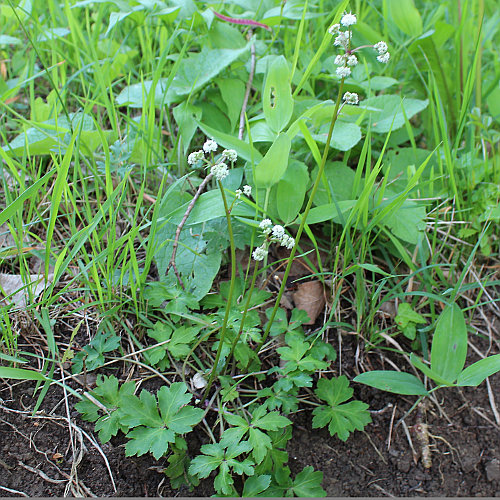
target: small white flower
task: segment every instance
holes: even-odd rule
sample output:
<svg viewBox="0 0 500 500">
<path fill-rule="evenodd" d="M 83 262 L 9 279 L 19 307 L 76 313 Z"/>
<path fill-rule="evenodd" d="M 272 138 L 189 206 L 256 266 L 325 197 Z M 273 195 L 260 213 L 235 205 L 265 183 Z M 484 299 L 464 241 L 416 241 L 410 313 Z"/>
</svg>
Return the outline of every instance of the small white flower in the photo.
<svg viewBox="0 0 500 500">
<path fill-rule="evenodd" d="M 358 64 L 358 60 L 356 56 L 357 55 L 352 54 L 348 56 L 347 61 L 347 65 L 350 66 L 354 66 Z"/>
<path fill-rule="evenodd" d="M 267 219 L 264 219 L 260 222 L 259 227 L 262 229 L 266 229 L 271 227 L 272 226 L 272 222 L 270 219 L 266 218 Z"/>
<path fill-rule="evenodd" d="M 222 181 L 229 174 L 229 170 L 226 164 L 221 162 L 216 164 L 211 167 L 211 172 L 215 177 L 218 181 Z"/>
<path fill-rule="evenodd" d="M 252 187 L 248 185 L 244 185 L 243 188 L 243 193 L 248 197 L 250 197 L 252 193 Z"/>
<path fill-rule="evenodd" d="M 285 230 L 283 226 L 279 225 L 275 225 L 272 229 L 272 234 L 274 238 L 281 239 L 285 234 Z"/>
<path fill-rule="evenodd" d="M 386 42 L 382 41 L 381 41 L 372 46 L 376 50 L 377 50 L 380 55 L 382 55 L 386 53 L 388 49 Z"/>
<path fill-rule="evenodd" d="M 340 66 L 344 66 L 346 61 L 346 55 L 342 54 L 343 55 L 337 55 L 334 61 L 335 65 Z"/>
<path fill-rule="evenodd" d="M 235 192 L 235 195 L 237 199 L 239 199 L 242 193 L 243 192 L 239 189 L 238 188 Z"/>
<path fill-rule="evenodd" d="M 218 144 L 213 140 L 210 139 L 206 141 L 203 146 L 203 150 L 207 153 L 214 152 L 217 150 L 218 146 Z"/>
<path fill-rule="evenodd" d="M 352 105 L 358 104 L 359 100 L 358 94 L 356 93 L 354 93 L 346 92 L 343 97 L 343 99 L 346 103 L 347 104 L 354 104 Z"/>
<path fill-rule="evenodd" d="M 204 158 L 204 152 L 201 150 L 198 151 L 190 153 L 187 160 L 188 162 L 188 164 L 193 165 Z"/>
<path fill-rule="evenodd" d="M 227 149 L 222 152 L 222 156 L 225 160 L 226 159 L 231 162 L 235 162 L 237 159 L 237 154 L 235 150 L 231 149 Z"/>
<path fill-rule="evenodd" d="M 255 248 L 255 249 L 252 255 L 255 261 L 262 261 L 267 255 L 267 249 L 263 246 Z"/>
<path fill-rule="evenodd" d="M 335 24 L 329 27 L 331 28 L 328 29 L 328 33 L 332 35 L 337 35 L 340 31 L 340 24 Z"/>
<path fill-rule="evenodd" d="M 336 46 L 340 46 L 347 50 L 349 43 L 350 39 L 349 32 L 340 32 L 336 38 L 335 37 L 334 44 Z"/>
<path fill-rule="evenodd" d="M 336 73 L 339 77 L 343 78 L 348 77 L 351 73 L 351 69 L 348 67 L 339 67 L 336 69 Z"/>
<path fill-rule="evenodd" d="M 295 245 L 295 241 L 293 237 L 288 237 L 288 240 L 284 244 L 282 243 L 286 248 L 291 250 L 294 246 Z"/>
<path fill-rule="evenodd" d="M 390 58 L 390 54 L 389 52 L 385 52 L 387 53 L 377 56 L 377 60 L 382 63 L 388 63 L 388 62 Z"/>
<path fill-rule="evenodd" d="M 345 13 L 341 20 L 341 24 L 345 27 L 348 27 L 352 25 L 356 24 L 357 20 L 355 15 L 351 13 Z"/>
</svg>

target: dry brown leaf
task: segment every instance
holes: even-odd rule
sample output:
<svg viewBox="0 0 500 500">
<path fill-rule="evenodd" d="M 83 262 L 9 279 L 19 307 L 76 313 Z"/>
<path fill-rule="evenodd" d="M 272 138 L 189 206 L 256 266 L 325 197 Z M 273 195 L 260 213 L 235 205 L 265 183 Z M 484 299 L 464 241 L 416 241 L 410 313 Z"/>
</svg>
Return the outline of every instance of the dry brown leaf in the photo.
<svg viewBox="0 0 500 500">
<path fill-rule="evenodd" d="M 303 324 L 310 325 L 314 324 L 318 316 L 324 308 L 326 302 L 322 283 L 319 281 L 311 281 L 309 282 L 301 283 L 297 286 L 297 290 L 293 295 L 296 308 L 305 310 L 311 320 Z"/>
<path fill-rule="evenodd" d="M 0 283 L 1 291 L 5 297 L 6 297 L 12 294 L 5 302 L 12 303 L 19 308 L 25 308 L 29 297 L 26 285 L 21 275 L 13 275 L 0 273 Z M 29 276 L 29 281 L 34 298 L 38 297 L 41 294 L 45 287 L 44 275 L 33 274 Z M 53 274 L 51 272 L 48 276 L 48 283 L 52 282 L 53 278 Z"/>
</svg>

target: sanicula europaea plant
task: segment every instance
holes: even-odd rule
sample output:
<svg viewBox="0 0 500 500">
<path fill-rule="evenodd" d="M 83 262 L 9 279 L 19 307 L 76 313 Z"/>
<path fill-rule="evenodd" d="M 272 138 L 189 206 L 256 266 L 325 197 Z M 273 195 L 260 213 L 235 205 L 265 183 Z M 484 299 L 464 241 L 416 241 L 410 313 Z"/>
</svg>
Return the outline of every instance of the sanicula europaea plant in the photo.
<svg viewBox="0 0 500 500">
<path fill-rule="evenodd" d="M 217 494 L 321 496 L 321 473 L 307 467 L 292 480 L 285 447 L 292 435 L 291 414 L 312 407 L 312 428 L 325 427 L 342 440 L 371 421 L 366 404 L 353 400 L 347 378 L 324 370 L 348 374 L 331 343 L 331 331 L 347 329 L 367 349 L 376 349 L 390 337 L 411 344 L 410 362 L 428 378 L 423 383 L 398 364 L 401 371 L 369 371 L 354 380 L 374 387 L 431 399 L 437 388 L 476 385 L 498 369 L 499 355 L 488 356 L 464 369 L 467 337 L 466 316 L 489 301 L 490 274 L 470 284 L 465 278 L 476 252 L 483 257 L 496 252 L 498 212 L 498 97 L 491 20 L 473 5 L 465 17 L 448 4 L 420 17 L 418 4 L 401 15 L 391 1 L 380 11 L 364 5 L 358 16 L 339 6 L 329 33 L 316 27 L 324 18 L 307 17 L 317 6 L 307 1 L 300 21 L 292 1 L 269 13 L 274 27 L 265 26 L 266 9 L 246 5 L 245 20 L 186 7 L 158 10 L 162 2 L 136 2 L 133 12 L 115 2 L 80 2 L 60 9 L 52 2 L 11 2 L 0 10 L 2 25 L 0 68 L 3 209 L 0 213 L 2 307 L 0 317 L 0 377 L 42 380 L 35 411 L 52 383 L 58 383 L 83 402 L 77 406 L 105 443 L 120 431 L 126 435 L 126 455 L 152 454 L 169 462 L 165 472 L 175 489 L 185 482 L 193 486 L 212 474 Z M 312 278 L 321 280 L 327 301 L 323 319 L 307 322 L 306 312 L 282 304 L 303 285 L 290 268 L 291 261 L 307 265 Z M 40 372 L 28 369 L 34 353 L 21 351 L 18 342 L 27 319 L 45 336 L 49 357 L 42 356 Z M 102 369 L 87 398 L 69 385 L 68 363 L 74 376 Z M 4 285 L 14 274 L 27 292 L 19 321 L 18 294 Z M 397 317 L 380 321 L 381 306 L 395 304 Z M 195 429 L 203 443 L 199 452 L 184 437 Z M 225 2 L 227 14 L 239 12 L 241 2 Z M 120 383 L 120 366 L 126 366 L 130 382 Z M 81 326 L 87 327 L 89 344 L 82 345 Z M 461 295 L 473 301 L 468 309 L 460 308 Z M 274 30 L 271 40 L 261 36 L 261 29 Z M 475 93 L 473 115 L 468 104 Z M 351 305 L 354 319 L 342 306 Z"/>
</svg>

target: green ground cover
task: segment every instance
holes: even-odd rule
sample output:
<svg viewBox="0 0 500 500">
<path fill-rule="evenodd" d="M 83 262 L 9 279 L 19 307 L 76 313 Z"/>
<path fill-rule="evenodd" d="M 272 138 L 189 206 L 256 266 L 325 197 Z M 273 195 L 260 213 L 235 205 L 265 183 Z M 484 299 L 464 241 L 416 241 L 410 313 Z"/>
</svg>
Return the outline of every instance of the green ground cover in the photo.
<svg viewBox="0 0 500 500">
<path fill-rule="evenodd" d="M 314 428 L 325 427 L 342 441 L 371 422 L 367 403 L 352 399 L 356 382 L 415 397 L 415 405 L 445 387 L 478 385 L 500 369 L 499 351 L 470 366 L 466 359 L 471 316 L 479 307 L 497 307 L 500 200 L 499 132 L 500 112 L 499 12 L 492 0 L 465 3 L 388 0 L 369 2 L 231 0 L 221 3 L 185 0 L 6 1 L 0 7 L 0 210 L 0 378 L 37 381 L 37 408 L 52 383 L 68 389 L 83 419 L 93 421 L 102 443 L 123 432 L 127 437 L 126 454 L 169 458 L 166 473 L 173 487 L 211 477 L 218 495 L 322 496 L 321 473 L 308 466 L 294 477 L 286 465 L 294 412 L 312 409 Z M 352 382 L 335 370 L 338 353 L 331 340 L 339 332 L 356 334 L 364 349 L 396 354 L 394 371 L 366 370 Z M 118 367 L 134 364 L 162 383 L 157 391 L 142 389 L 138 374 L 125 383 Z M 72 385 L 72 377 L 93 372 L 99 374 L 92 392 Z M 22 336 L 34 328 L 46 339 L 41 349 L 29 349 Z M 191 431 L 203 433 L 206 443 L 194 453 L 188 446 Z M 322 305 L 299 307 L 291 289 Z M 396 310 L 389 320 L 380 321 L 384 304 Z M 302 287 L 317 282 L 314 293 Z M 297 273 L 298 261 L 308 273 Z"/>
</svg>

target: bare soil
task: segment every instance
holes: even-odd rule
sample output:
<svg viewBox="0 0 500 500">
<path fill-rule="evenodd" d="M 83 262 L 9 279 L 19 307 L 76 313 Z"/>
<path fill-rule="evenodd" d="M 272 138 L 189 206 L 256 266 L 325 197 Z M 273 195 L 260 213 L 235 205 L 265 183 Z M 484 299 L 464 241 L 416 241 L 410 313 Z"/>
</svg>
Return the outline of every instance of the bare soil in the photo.
<svg viewBox="0 0 500 500">
<path fill-rule="evenodd" d="M 355 398 L 369 403 L 373 421 L 364 432 L 357 432 L 345 443 L 330 436 L 326 430 L 312 430 L 310 412 L 301 410 L 294 417 L 294 433 L 288 447 L 292 472 L 296 473 L 309 464 L 324 473 L 323 486 L 329 496 L 470 496 L 489 497 L 500 496 L 500 430 L 493 413 L 487 386 L 483 383 L 480 387 L 437 391 L 437 404 L 432 404 L 422 417 L 428 424 L 432 466 L 425 469 L 420 458 L 421 450 L 414 431 L 417 417 L 416 411 L 405 418 L 406 428 L 399 422 L 414 402 L 414 398 L 397 396 L 355 384 Z M 118 436 L 98 449 L 92 424 L 81 421 L 72 406 L 74 398 L 65 398 L 61 388 L 50 388 L 40 410 L 34 417 L 31 412 L 35 404 L 30 383 L 11 382 L 0 387 L 0 496 L 48 496 L 81 495 L 101 497 L 154 496 L 211 496 L 214 492 L 209 478 L 191 493 L 187 488 L 174 491 L 162 472 L 167 460 L 156 461 L 150 456 L 126 458 L 124 454 L 124 436 Z M 347 339 L 343 346 L 343 371 L 350 379 L 353 375 L 355 340 Z M 491 394 L 500 401 L 500 374 L 490 377 Z M 207 440 L 205 435 L 190 435 L 189 447 L 195 450 Z M 67 413 L 75 425 L 69 431 Z"/>
</svg>

